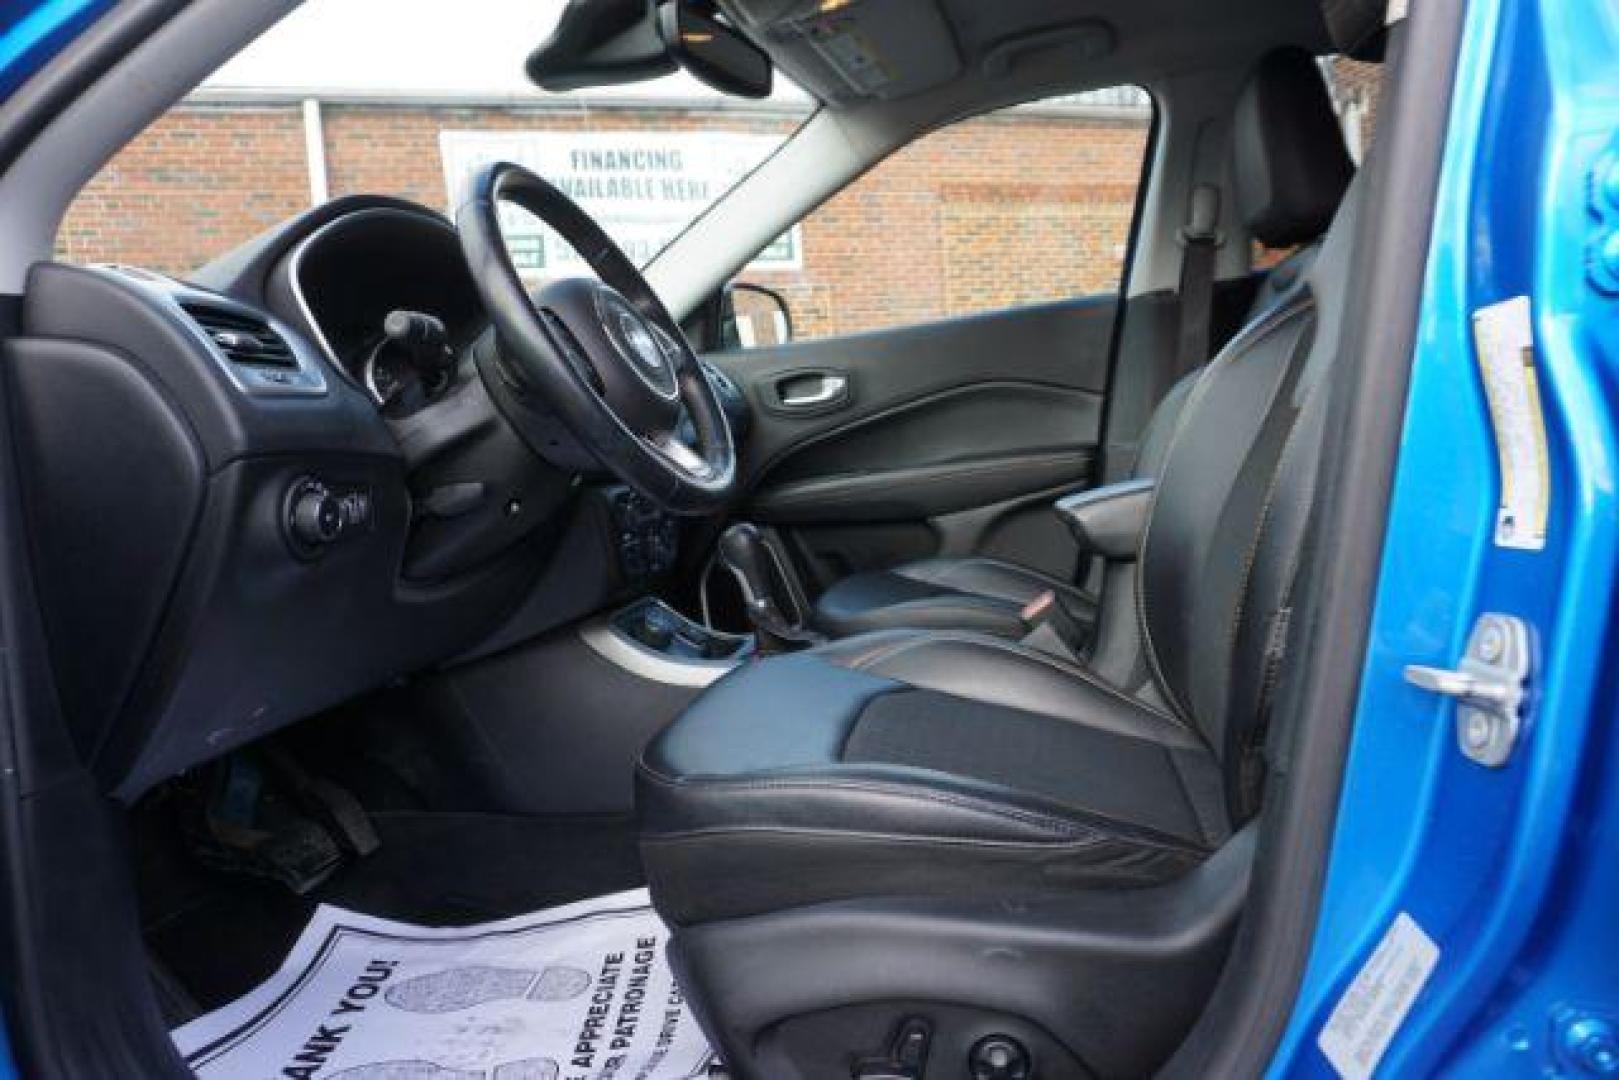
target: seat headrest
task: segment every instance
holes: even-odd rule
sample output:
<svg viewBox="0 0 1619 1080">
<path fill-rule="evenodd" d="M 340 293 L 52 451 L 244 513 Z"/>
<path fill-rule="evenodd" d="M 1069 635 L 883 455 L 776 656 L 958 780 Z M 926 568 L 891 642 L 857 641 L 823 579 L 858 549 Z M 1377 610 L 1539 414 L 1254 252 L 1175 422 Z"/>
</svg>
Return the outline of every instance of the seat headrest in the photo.
<svg viewBox="0 0 1619 1080">
<path fill-rule="evenodd" d="M 1284 247 L 1315 240 L 1327 229 L 1355 170 L 1316 60 L 1303 50 L 1283 49 L 1267 55 L 1252 74 L 1237 104 L 1233 133 L 1235 192 L 1239 211 L 1254 238 L 1271 247 Z"/>
</svg>

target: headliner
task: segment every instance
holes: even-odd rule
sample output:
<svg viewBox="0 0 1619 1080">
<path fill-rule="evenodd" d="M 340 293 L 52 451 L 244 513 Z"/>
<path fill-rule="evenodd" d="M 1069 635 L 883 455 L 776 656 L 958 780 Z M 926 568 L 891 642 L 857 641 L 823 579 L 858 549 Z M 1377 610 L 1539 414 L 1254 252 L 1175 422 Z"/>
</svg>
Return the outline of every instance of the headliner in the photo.
<svg viewBox="0 0 1619 1080">
<path fill-rule="evenodd" d="M 1315 0 L 720 0 L 728 15 L 768 51 L 781 69 L 834 108 L 902 99 L 941 90 L 952 82 L 1021 81 L 1019 68 L 1059 66 L 1075 89 L 1128 82 L 1149 83 L 1171 75 L 1252 57 L 1277 45 L 1294 44 L 1318 52 L 1330 51 L 1330 42 Z"/>
</svg>

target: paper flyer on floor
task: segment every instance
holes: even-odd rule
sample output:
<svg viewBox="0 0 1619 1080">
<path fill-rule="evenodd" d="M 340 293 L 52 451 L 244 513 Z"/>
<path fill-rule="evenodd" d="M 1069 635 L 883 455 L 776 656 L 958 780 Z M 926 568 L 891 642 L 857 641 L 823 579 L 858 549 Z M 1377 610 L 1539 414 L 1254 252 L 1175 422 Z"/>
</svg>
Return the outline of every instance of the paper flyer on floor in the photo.
<svg viewBox="0 0 1619 1080">
<path fill-rule="evenodd" d="M 667 932 L 643 889 L 468 928 L 426 928 L 321 906 L 277 973 L 250 994 L 173 1032 L 176 1045 L 196 1074 L 206 1080 L 673 1080 L 707 1076 L 715 1058 L 679 993 L 664 955 Z"/>
</svg>

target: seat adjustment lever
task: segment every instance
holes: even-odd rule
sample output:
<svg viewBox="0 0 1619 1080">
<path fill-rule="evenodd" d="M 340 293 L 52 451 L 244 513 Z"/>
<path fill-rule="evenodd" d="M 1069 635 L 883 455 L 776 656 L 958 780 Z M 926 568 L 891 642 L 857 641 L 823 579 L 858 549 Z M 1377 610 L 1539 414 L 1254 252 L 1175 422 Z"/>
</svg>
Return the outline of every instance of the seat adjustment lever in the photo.
<svg viewBox="0 0 1619 1080">
<path fill-rule="evenodd" d="M 886 1054 L 880 1057 L 864 1059 L 856 1063 L 851 1073 L 853 1080 L 923 1080 L 933 1030 L 927 1020 L 912 1016 L 901 1023 Z"/>
</svg>

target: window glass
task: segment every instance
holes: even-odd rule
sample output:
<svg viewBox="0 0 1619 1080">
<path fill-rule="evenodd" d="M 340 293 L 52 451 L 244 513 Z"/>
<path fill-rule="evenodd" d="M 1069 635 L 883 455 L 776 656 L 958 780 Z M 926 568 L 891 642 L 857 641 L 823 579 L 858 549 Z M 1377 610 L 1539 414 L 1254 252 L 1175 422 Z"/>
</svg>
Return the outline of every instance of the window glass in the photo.
<svg viewBox="0 0 1619 1080">
<path fill-rule="evenodd" d="M 1344 57 L 1335 57 L 1323 63 L 1327 83 L 1343 128 L 1347 147 L 1356 163 L 1360 164 L 1371 145 L 1376 128 L 1383 65 L 1352 60 Z"/>
<path fill-rule="evenodd" d="M 808 216 L 780 261 L 757 261 L 738 280 L 779 292 L 790 305 L 794 340 L 871 331 L 1009 307 L 1118 291 L 1151 122 L 1151 99 L 1141 90 L 1123 86 L 1003 110 L 938 130 L 898 151 Z"/>
<path fill-rule="evenodd" d="M 129 145 L 80 193 L 58 237 L 58 255 L 78 262 L 120 262 L 181 275 L 315 203 L 350 193 L 391 194 L 448 213 L 472 170 L 489 160 L 513 160 L 531 167 L 573 195 L 642 264 L 803 124 L 815 102 L 778 74 L 775 94 L 763 103 L 725 97 L 682 75 L 631 85 L 555 94 L 537 89 L 522 73 L 527 53 L 551 33 L 565 0 L 389 0 L 385 20 L 372 0 L 308 0 Z M 529 278 L 584 272 L 583 264 L 536 220 L 513 213 L 507 240 L 515 260 Z M 759 258 L 762 265 L 791 264 L 796 232 Z"/>
</svg>

